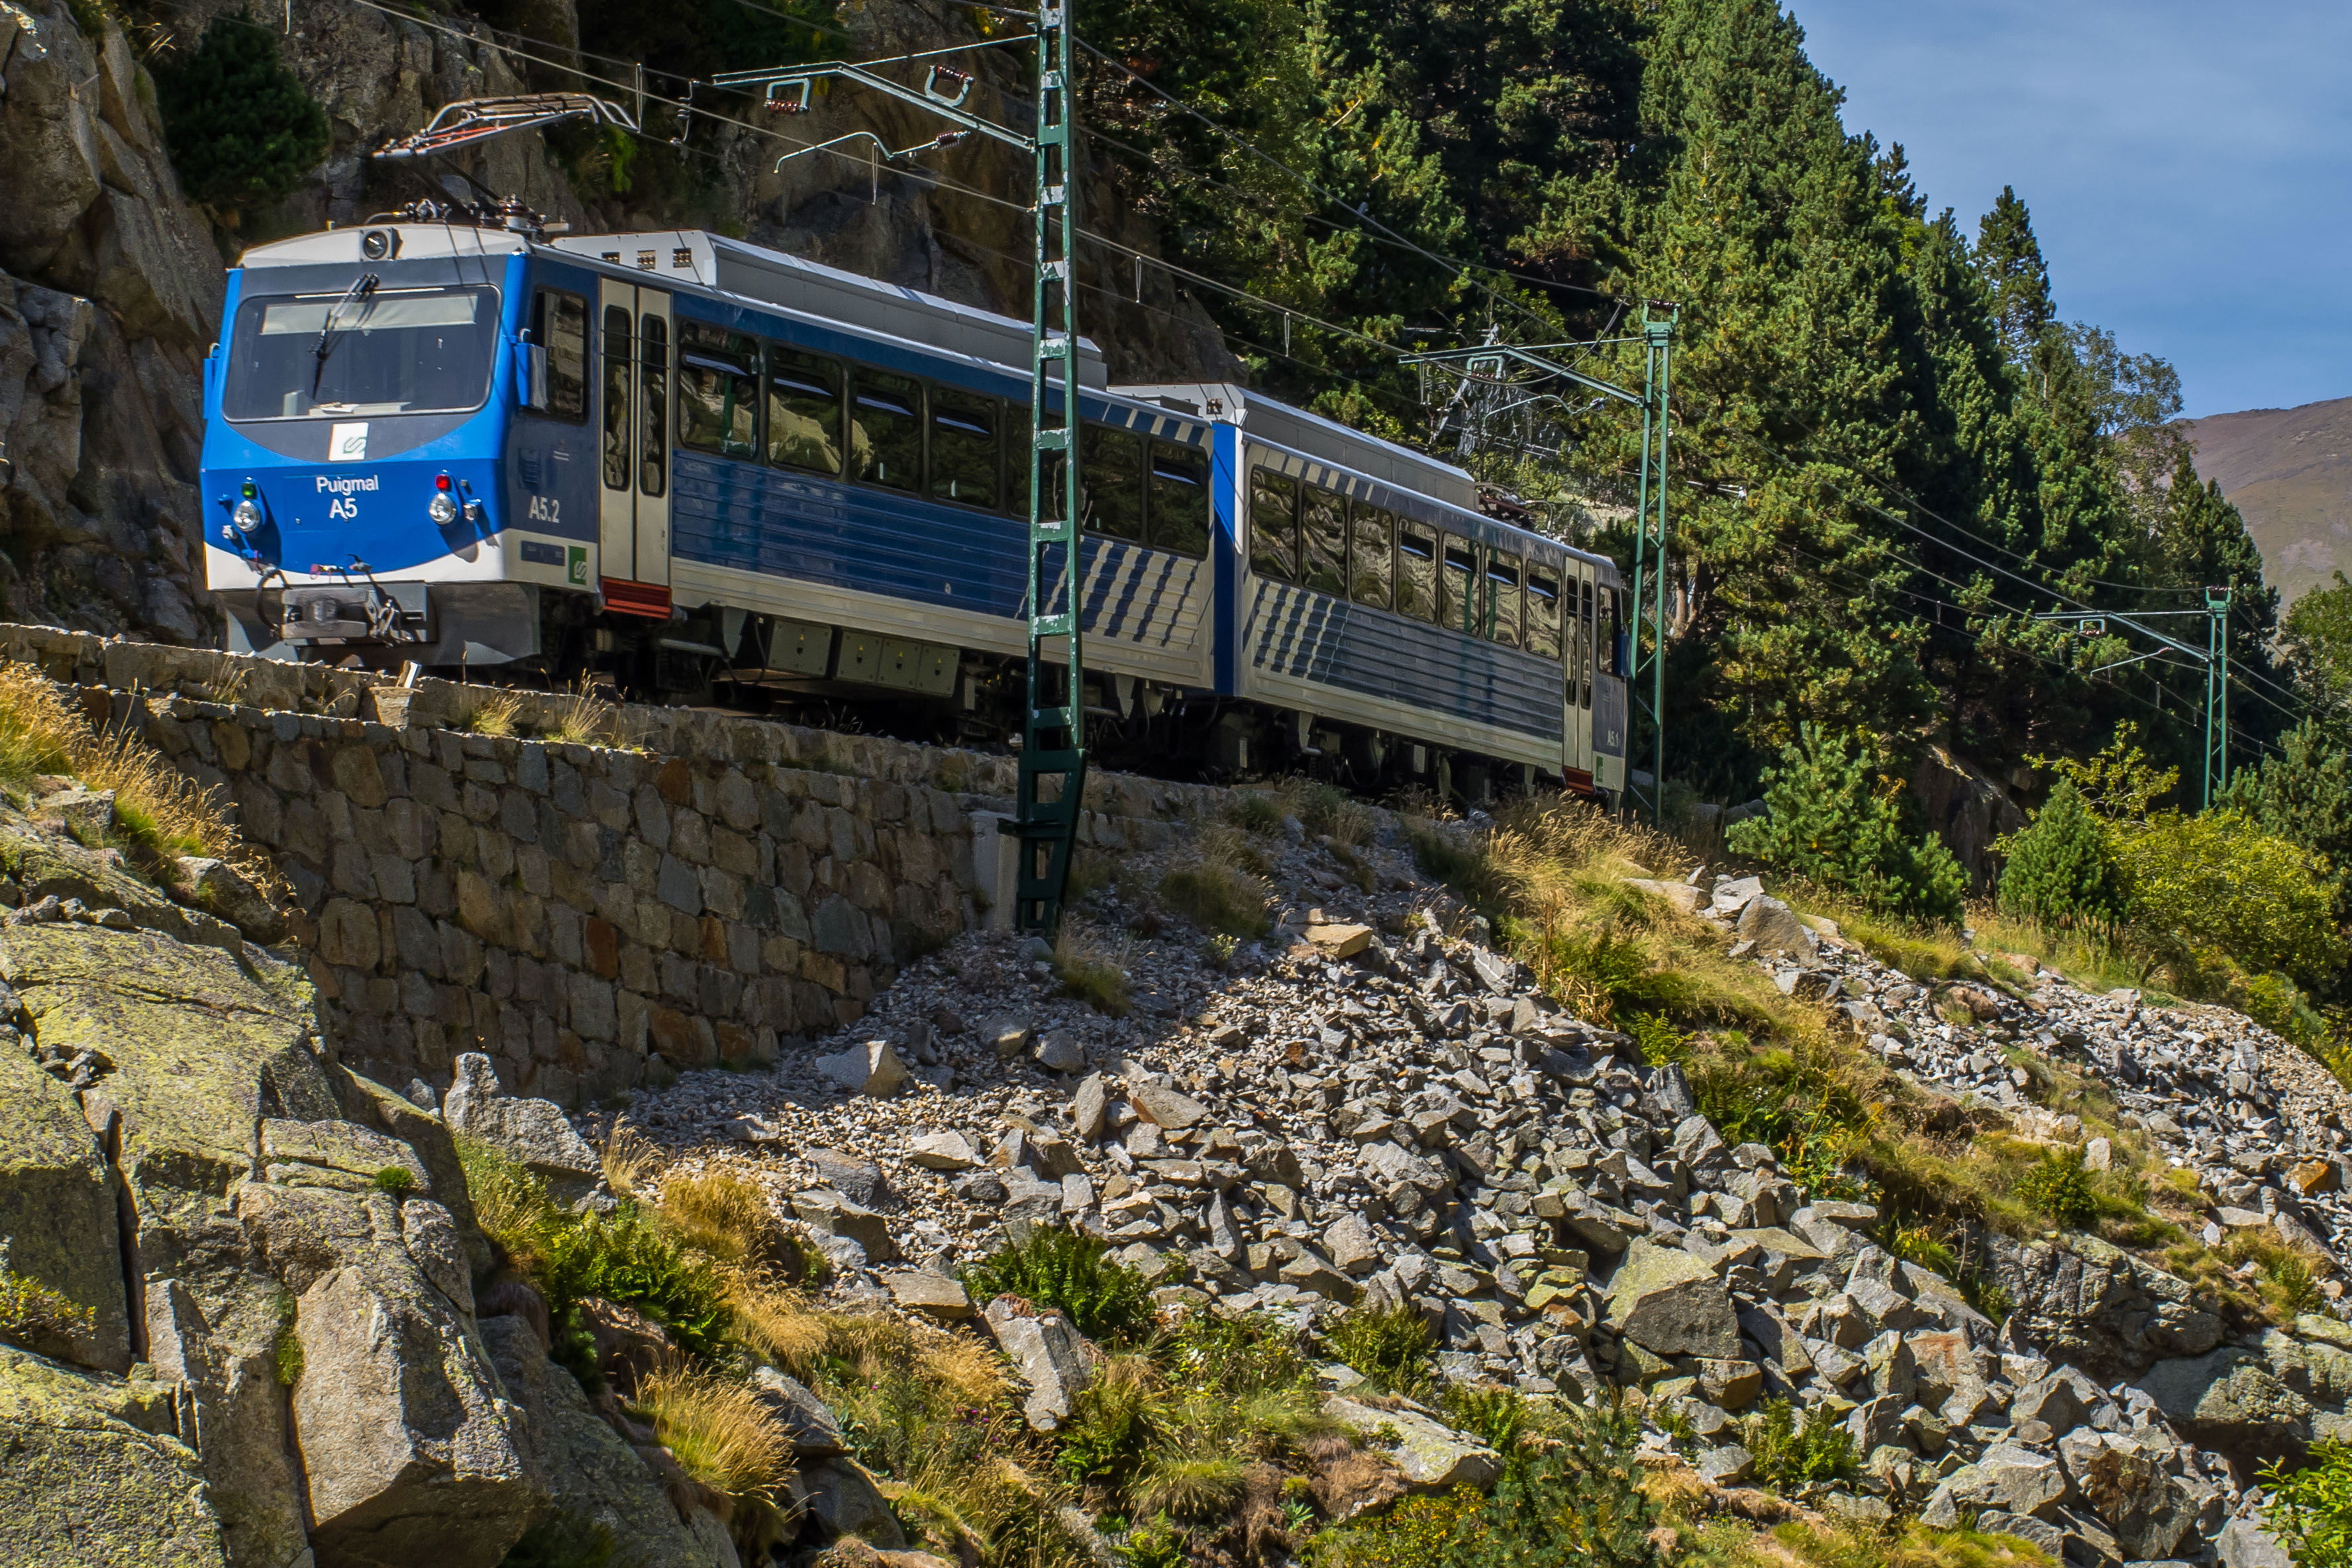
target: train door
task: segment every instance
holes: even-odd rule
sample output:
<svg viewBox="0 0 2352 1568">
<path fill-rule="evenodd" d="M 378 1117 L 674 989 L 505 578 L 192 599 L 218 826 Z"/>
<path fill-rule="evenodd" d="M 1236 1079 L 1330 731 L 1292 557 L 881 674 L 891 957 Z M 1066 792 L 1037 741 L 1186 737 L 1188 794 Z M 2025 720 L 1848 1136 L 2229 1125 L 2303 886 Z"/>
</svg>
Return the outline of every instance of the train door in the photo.
<svg viewBox="0 0 2352 1568">
<path fill-rule="evenodd" d="M 599 536 L 602 585 L 607 607 L 618 612 L 666 617 L 669 613 L 671 446 L 669 423 L 673 329 L 670 298 L 665 292 L 608 278 L 601 282 L 599 305 L 600 486 Z"/>
</svg>

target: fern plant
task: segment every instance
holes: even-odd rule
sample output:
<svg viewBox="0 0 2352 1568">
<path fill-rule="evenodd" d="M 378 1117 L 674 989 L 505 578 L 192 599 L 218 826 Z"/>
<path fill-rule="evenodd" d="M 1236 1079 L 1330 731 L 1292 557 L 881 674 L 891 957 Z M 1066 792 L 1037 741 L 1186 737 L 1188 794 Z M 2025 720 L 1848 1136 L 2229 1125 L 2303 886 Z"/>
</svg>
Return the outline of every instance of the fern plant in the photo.
<svg viewBox="0 0 2352 1568">
<path fill-rule="evenodd" d="M 1064 1314 L 1081 1333 L 1096 1339 L 1125 1336 L 1149 1324 L 1150 1314 L 1149 1286 L 1141 1275 L 1111 1259 L 1107 1241 L 1060 1227 L 1039 1227 L 961 1271 L 961 1281 L 977 1301 L 1010 1294 Z"/>
</svg>

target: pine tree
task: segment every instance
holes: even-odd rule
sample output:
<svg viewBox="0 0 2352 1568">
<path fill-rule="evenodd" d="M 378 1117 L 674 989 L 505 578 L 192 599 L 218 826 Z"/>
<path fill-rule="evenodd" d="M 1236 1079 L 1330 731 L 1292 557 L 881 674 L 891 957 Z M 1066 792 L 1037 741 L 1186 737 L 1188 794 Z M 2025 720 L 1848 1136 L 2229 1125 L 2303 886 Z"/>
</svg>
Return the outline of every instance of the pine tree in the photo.
<svg viewBox="0 0 2352 1568">
<path fill-rule="evenodd" d="M 1906 828 L 1906 797 L 1878 786 L 1867 747 L 1852 734 L 1827 732 L 1808 724 L 1783 753 L 1780 766 L 1766 771 L 1765 815 L 1735 824 L 1727 838 L 1731 850 L 1820 886 L 1851 894 L 1874 908 L 1938 923 L 1957 923 L 1969 884 L 1965 872 L 1952 853 L 1931 831 L 1915 840 Z"/>
<path fill-rule="evenodd" d="M 2026 365 L 2056 319 L 2046 265 L 2026 204 L 2006 185 L 1990 211 L 1980 221 L 1976 254 L 1976 266 L 1987 287 L 1993 323 L 2011 361 Z"/>
<path fill-rule="evenodd" d="M 2118 868 L 2107 829 L 2091 811 L 2072 779 L 2062 781 L 2030 826 L 2006 842 L 2008 858 L 1999 883 L 1998 902 L 2004 914 L 2063 926 L 2084 925 L 2109 928 L 2123 919 L 2125 909 Z"/>
<path fill-rule="evenodd" d="M 264 205 L 286 194 L 326 155 L 331 141 L 326 115 L 280 58 L 276 34 L 236 16 L 222 16 L 209 25 L 193 56 L 155 72 L 159 110 L 172 162 L 194 199 L 223 210 Z"/>
</svg>

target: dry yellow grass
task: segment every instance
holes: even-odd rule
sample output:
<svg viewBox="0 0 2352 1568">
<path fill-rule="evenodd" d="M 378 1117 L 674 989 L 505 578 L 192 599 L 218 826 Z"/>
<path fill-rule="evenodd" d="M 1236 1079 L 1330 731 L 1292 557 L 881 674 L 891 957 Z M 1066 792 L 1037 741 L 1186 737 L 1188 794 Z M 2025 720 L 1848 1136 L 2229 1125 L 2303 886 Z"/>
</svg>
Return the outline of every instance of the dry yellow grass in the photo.
<svg viewBox="0 0 2352 1568">
<path fill-rule="evenodd" d="M 505 691 L 493 691 L 478 697 L 457 721 L 458 727 L 488 737 L 509 737 L 516 734 L 523 700 L 520 694 Z"/>
<path fill-rule="evenodd" d="M 600 1162 L 606 1180 L 616 1193 L 633 1198 L 641 1197 L 649 1183 L 658 1178 L 667 1163 L 666 1155 L 637 1129 L 621 1124 L 609 1134 L 600 1152 Z"/>
<path fill-rule="evenodd" d="M 719 1168 L 662 1181 L 656 1210 L 667 1226 L 684 1242 L 720 1262 L 761 1274 L 784 1266 L 793 1260 L 795 1245 L 771 1208 L 764 1194 L 751 1180 Z"/>
<path fill-rule="evenodd" d="M 634 1404 L 654 1427 L 657 1437 L 692 1479 L 732 1499 L 772 1500 L 793 1466 L 793 1448 L 789 1432 L 779 1417 L 748 1385 L 732 1378 L 684 1366 L 673 1366 L 647 1375 L 639 1381 Z"/>
<path fill-rule="evenodd" d="M 173 768 L 161 755 L 126 731 L 98 732 L 61 688 L 29 665 L 0 664 L 0 778 L 22 786 L 37 774 L 64 774 L 94 789 L 115 791 L 117 818 L 132 848 L 151 856 L 158 871 L 175 854 L 200 854 L 227 860 L 249 878 L 268 886 L 277 879 L 265 860 L 242 841 L 229 821 L 220 797 Z"/>
<path fill-rule="evenodd" d="M 620 738 L 620 709 L 583 676 L 548 725 L 542 737 L 551 743 L 604 747 L 618 746 Z"/>
</svg>

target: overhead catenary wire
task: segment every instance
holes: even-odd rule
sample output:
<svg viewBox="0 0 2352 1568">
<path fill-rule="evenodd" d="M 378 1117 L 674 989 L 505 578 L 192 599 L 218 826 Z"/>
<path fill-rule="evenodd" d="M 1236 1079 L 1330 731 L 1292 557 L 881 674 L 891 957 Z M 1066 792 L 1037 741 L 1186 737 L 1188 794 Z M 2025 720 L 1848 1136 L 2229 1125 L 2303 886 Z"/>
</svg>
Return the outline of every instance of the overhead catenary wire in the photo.
<svg viewBox="0 0 2352 1568">
<path fill-rule="evenodd" d="M 496 48 L 541 66 L 631 93 L 643 92 L 648 99 L 677 112 L 688 120 L 698 118 L 780 141 L 801 150 L 833 151 L 770 128 L 642 88 L 645 76 L 687 82 L 690 92 L 693 78 L 671 71 L 647 71 L 641 63 L 478 23 L 466 28 L 439 23 L 380 3 L 376 0 L 353 0 L 354 4 L 394 19 L 434 30 L 474 45 Z M 1406 350 L 1360 331 L 1333 323 L 1273 299 L 1223 283 L 1189 268 L 1090 231 L 1080 231 L 1083 241 L 1158 268 L 1168 275 L 1284 319 L 1286 326 L 1293 321 L 1401 359 Z M 1207 125 L 1250 153 L 1287 174 L 1327 201 L 1335 203 L 1379 233 L 1366 235 L 1377 242 L 1385 235 L 1387 242 L 1465 275 L 1475 267 L 1437 254 L 1397 234 L 1360 207 L 1351 208 L 1318 185 L 1135 73 L 1118 61 L 1081 42 L 1081 46 L 1169 103 Z M 1985 570 L 2000 574 L 2033 591 L 2084 611 L 2097 609 L 2071 593 L 1972 554 L 1885 507 L 1854 497 L 1833 480 L 1817 473 L 1814 476 L 1848 500 Z M 1009 210 L 1027 214 L 1029 206 L 962 183 L 935 170 L 900 171 L 900 177 L 914 184 L 984 202 Z M 2032 566 L 2031 558 L 1984 538 L 1940 516 L 1897 485 L 1885 483 L 1885 487 L 1912 504 L 1916 509 L 1984 548 Z M 1213 320 L 1215 329 L 1261 351 L 1335 375 L 1349 375 L 1328 364 L 1292 352 L 1286 345 L 1282 349 L 1249 339 Z M 978 40 L 940 49 L 861 63 L 880 66 L 1023 41 L 1021 39 Z M 1734 432 L 1732 437 L 1791 467 L 1818 468 L 1751 437 Z M 734 1 L 813 28 L 853 37 L 844 29 L 829 27 L 751 0 Z M 578 61 L 593 59 L 602 64 L 629 67 L 633 75 L 627 80 L 582 70 Z M 1907 568 L 1967 592 L 1969 588 L 1890 550 L 1895 559 Z M 1622 312 L 1624 298 L 1580 286 L 1538 279 L 1529 279 L 1607 298 Z M 1157 309 L 1108 289 L 1081 282 L 1080 287 L 1122 304 Z M 2134 591 L 2195 591 L 2151 585 L 2116 584 L 2091 578 L 2092 582 Z M 535 45 L 572 57 L 569 59 L 540 55 L 516 46 L 518 42 Z M 2254 668 L 2243 671 L 2282 695 L 2293 695 Z M 2296 716 L 2249 687 L 2249 695 L 2288 717 Z M 2018 650 L 2041 662 L 2081 675 L 2068 666 L 2023 648 Z M 1379 389 L 1360 386 L 1362 391 L 1379 400 L 1404 406 L 1404 400 L 1381 394 Z M 1013 262 L 1023 259 L 966 239 L 981 250 Z M 1336 229 L 1344 227 L 1311 213 L 1309 218 Z M 717 154 L 681 145 L 681 150 L 717 159 Z M 2189 671 L 2192 667 L 2160 659 L 2158 664 Z M 1513 307 L 1536 319 L 1523 305 L 1512 300 Z M 1172 311 L 1158 310 L 1173 320 L 1182 320 Z M 2000 605 L 2013 613 L 2031 613 L 2015 607 Z M 991 6 L 1008 15 L 1029 15 Z M 846 162 L 863 162 L 835 152 Z M 1579 345 L 1589 352 L 1599 345 Z M 1224 184 L 1205 176 L 1210 183 Z M 1952 607 L 1966 612 L 1957 602 Z"/>
</svg>

